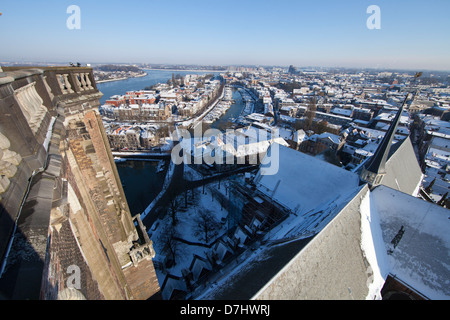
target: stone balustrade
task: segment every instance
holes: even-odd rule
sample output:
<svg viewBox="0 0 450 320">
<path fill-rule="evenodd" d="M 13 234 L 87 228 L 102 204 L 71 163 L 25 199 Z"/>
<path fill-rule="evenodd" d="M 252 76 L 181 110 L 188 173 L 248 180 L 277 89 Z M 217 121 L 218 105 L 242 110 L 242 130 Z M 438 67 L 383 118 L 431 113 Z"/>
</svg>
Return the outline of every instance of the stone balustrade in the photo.
<svg viewBox="0 0 450 320">
<path fill-rule="evenodd" d="M 59 92 L 63 95 L 84 94 L 89 92 L 93 92 L 98 91 L 95 85 L 92 69 L 91 68 L 75 67 L 70 68 L 66 67 L 62 68 L 47 68 L 45 72 L 49 78 L 50 83 L 55 87 L 55 82 L 57 83 L 58 87 L 55 95 L 58 95 Z"/>
<path fill-rule="evenodd" d="M 45 81 L 52 94 L 56 97 L 76 96 L 82 94 L 98 92 L 95 82 L 92 68 L 88 67 L 38 67 L 32 70 L 41 70 L 44 74 Z M 30 67 L 3 67 L 3 71 L 7 73 L 12 72 L 19 72 L 26 69 L 30 71 Z"/>
</svg>

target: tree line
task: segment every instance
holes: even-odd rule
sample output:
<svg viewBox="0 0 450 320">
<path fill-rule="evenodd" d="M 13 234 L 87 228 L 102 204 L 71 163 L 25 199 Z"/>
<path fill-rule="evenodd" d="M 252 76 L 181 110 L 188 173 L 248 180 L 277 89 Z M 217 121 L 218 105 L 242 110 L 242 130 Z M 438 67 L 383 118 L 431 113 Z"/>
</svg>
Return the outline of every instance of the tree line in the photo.
<svg viewBox="0 0 450 320">
<path fill-rule="evenodd" d="M 114 65 L 110 64 L 108 65 L 104 65 L 96 67 L 95 70 L 107 72 L 138 72 L 143 71 L 139 68 L 134 66 L 128 66 Z"/>
</svg>

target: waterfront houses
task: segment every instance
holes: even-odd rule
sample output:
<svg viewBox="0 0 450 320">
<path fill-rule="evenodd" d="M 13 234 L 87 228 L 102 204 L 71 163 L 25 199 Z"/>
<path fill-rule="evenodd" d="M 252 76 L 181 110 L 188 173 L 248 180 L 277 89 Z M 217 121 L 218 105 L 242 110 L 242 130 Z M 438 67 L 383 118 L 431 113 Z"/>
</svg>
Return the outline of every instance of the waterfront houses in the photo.
<svg viewBox="0 0 450 320">
<path fill-rule="evenodd" d="M 165 101 L 161 101 L 157 104 L 131 104 L 127 105 L 123 104 L 117 107 L 109 105 L 102 106 L 102 110 L 105 117 L 112 119 L 116 119 L 120 121 L 140 121 L 138 122 L 146 121 L 163 121 L 167 120 L 171 117 L 172 113 L 171 109 L 173 105 Z"/>
<path fill-rule="evenodd" d="M 149 150 L 156 147 L 160 147 L 166 143 L 166 139 L 168 136 L 169 131 L 167 125 L 161 124 L 152 124 L 146 125 L 142 124 L 138 125 L 133 125 L 128 123 L 112 122 L 110 123 L 104 123 L 106 133 L 111 149 L 115 151 L 130 151 Z"/>
<path fill-rule="evenodd" d="M 155 90 L 148 90 L 130 91 L 123 95 L 115 95 L 109 98 L 100 108 L 104 116 L 109 119 L 115 119 L 121 121 L 135 121 L 139 122 L 156 121 L 170 121 L 188 119 L 202 112 L 219 96 L 222 86 L 220 80 L 214 80 L 202 78 L 196 75 L 187 75 L 182 84 L 169 87 L 166 85 L 160 85 L 154 86 Z"/>
</svg>

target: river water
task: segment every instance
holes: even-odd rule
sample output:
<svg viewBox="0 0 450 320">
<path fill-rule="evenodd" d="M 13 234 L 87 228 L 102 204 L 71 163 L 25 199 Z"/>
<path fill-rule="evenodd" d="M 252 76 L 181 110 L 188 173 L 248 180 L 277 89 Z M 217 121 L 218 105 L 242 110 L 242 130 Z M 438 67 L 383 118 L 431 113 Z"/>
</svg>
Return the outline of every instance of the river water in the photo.
<svg viewBox="0 0 450 320">
<path fill-rule="evenodd" d="M 234 102 L 223 116 L 211 124 L 212 129 L 213 128 L 219 128 L 220 125 L 227 122 L 232 120 L 233 118 L 237 118 L 240 114 L 244 106 L 244 101 L 243 103 L 242 97 L 238 90 L 233 88 L 232 91 L 232 97 L 235 102 Z"/>
<path fill-rule="evenodd" d="M 162 188 L 164 180 L 164 172 L 157 172 L 158 161 L 127 160 L 126 162 L 115 163 L 123 186 L 123 187 L 131 213 L 134 215 L 138 213 L 142 213 L 145 209 L 158 194 Z"/>
<path fill-rule="evenodd" d="M 219 75 L 220 73 L 216 72 L 194 71 L 150 70 L 144 70 L 147 74 L 146 76 L 135 78 L 131 78 L 124 80 L 105 82 L 97 84 L 97 88 L 103 93 L 103 97 L 100 99 L 100 103 L 104 104 L 107 99 L 114 95 L 120 95 L 124 94 L 128 91 L 140 90 L 153 85 L 160 83 L 165 83 L 172 78 L 172 74 L 176 75 L 179 74 L 182 76 L 189 74 L 210 74 Z"/>
<path fill-rule="evenodd" d="M 116 163 L 118 171 L 130 209 L 132 215 L 142 213 L 149 204 L 154 200 L 161 190 L 164 182 L 164 175 L 165 171 L 157 173 L 157 168 L 159 161 L 143 161 L 127 160 L 126 162 Z M 103 104 L 110 96 L 118 94 L 124 94 L 128 91 L 144 89 L 145 87 L 160 83 L 165 83 L 175 74 L 185 75 L 188 74 L 206 74 L 211 72 L 178 71 L 156 70 L 146 70 L 148 76 L 137 78 L 132 78 L 125 80 L 96 84 L 98 88 L 104 95 L 100 102 Z M 216 128 L 219 123 L 228 121 L 239 116 L 244 106 L 241 96 L 237 90 L 233 89 L 233 98 L 235 102 L 220 119 L 213 123 L 212 127 Z"/>
</svg>

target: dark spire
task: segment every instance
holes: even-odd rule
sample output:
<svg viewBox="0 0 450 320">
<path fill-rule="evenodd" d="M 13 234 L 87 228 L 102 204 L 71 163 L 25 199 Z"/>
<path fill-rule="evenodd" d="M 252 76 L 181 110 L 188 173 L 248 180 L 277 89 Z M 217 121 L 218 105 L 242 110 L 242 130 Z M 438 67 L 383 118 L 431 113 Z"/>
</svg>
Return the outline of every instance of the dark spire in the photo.
<svg viewBox="0 0 450 320">
<path fill-rule="evenodd" d="M 425 188 L 425 190 L 427 193 L 431 193 L 432 192 L 432 188 L 435 182 L 436 182 L 436 178 L 434 178 L 430 184 Z"/>
<path fill-rule="evenodd" d="M 375 173 L 385 173 L 385 163 L 393 140 L 400 120 L 407 97 L 406 97 L 402 105 L 399 109 L 396 115 L 384 137 L 380 144 L 375 153 L 369 160 L 364 167 L 368 170 Z"/>
<path fill-rule="evenodd" d="M 449 192 L 445 193 L 442 197 L 437 203 L 437 204 L 441 206 L 445 206 L 446 201 L 448 194 L 448 193 Z"/>
<path fill-rule="evenodd" d="M 404 109 L 404 106 L 408 98 L 408 93 L 406 97 L 398 111 L 389 128 L 382 140 L 375 153 L 372 157 L 368 159 L 361 173 L 361 179 L 369 183 L 373 186 L 377 185 L 381 181 L 381 177 L 385 174 L 385 166 L 391 145 L 395 135 L 402 114 Z"/>
</svg>

